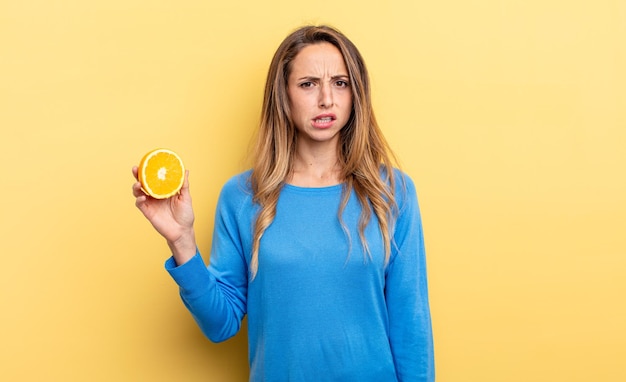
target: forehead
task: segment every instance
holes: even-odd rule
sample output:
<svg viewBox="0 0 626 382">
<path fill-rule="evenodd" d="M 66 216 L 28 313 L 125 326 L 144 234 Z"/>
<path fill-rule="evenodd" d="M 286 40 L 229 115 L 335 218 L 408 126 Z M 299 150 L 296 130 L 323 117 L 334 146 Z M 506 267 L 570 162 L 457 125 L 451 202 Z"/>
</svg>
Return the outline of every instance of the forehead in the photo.
<svg viewBox="0 0 626 382">
<path fill-rule="evenodd" d="M 291 73 L 310 72 L 308 71 L 319 72 L 321 71 L 326 72 L 331 71 L 334 73 L 328 73 L 334 75 L 343 74 L 347 75 L 347 71 L 344 59 L 339 49 L 332 44 L 327 42 L 322 42 L 311 44 L 304 47 L 300 51 L 291 62 Z"/>
</svg>

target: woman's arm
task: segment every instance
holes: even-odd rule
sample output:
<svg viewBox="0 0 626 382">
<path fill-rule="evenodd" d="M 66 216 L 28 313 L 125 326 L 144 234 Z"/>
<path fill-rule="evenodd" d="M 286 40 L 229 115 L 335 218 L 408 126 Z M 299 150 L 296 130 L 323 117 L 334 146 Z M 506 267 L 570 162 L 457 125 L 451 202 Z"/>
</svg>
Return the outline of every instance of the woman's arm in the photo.
<svg viewBox="0 0 626 382">
<path fill-rule="evenodd" d="M 173 256 L 165 264 L 167 270 L 179 286 L 182 300 L 206 336 L 214 342 L 220 342 L 236 334 L 246 310 L 247 272 L 244 259 L 238 256 L 241 252 L 241 245 L 237 241 L 237 218 L 234 209 L 236 204 L 223 189 L 217 209 L 213 247 L 218 249 L 221 267 L 213 270 L 207 268 L 197 248 L 193 226 L 194 216 L 189 188 L 189 173 L 186 171 L 184 184 L 179 194 L 167 199 L 159 200 L 146 195 L 142 190 L 139 182 L 133 183 L 133 194 L 136 199 L 135 203 L 137 207 L 158 232 L 165 238 Z M 133 174 L 137 180 L 137 167 L 132 167 Z"/>
<path fill-rule="evenodd" d="M 404 183 L 400 182 L 399 189 L 404 184 L 406 189 L 398 191 L 399 209 L 399 216 L 395 226 L 395 230 L 392 256 L 386 272 L 386 299 L 389 314 L 390 340 L 399 381 L 416 381 L 431 382 L 435 380 L 433 339 L 428 294 L 425 251 L 421 218 L 414 184 L 408 176 L 404 175 Z"/>
<path fill-rule="evenodd" d="M 210 266 L 206 267 L 199 252 L 194 250 L 194 256 L 187 262 L 179 266 L 174 258 L 169 259 L 165 265 L 168 271 L 180 287 L 180 294 L 184 303 L 205 335 L 214 342 L 221 342 L 233 336 L 239 331 L 242 320 L 247 310 L 247 295 L 248 269 L 239 228 L 247 224 L 241 222 L 242 210 L 245 210 L 246 195 L 242 191 L 234 177 L 222 190 L 217 204 L 211 252 Z"/>
</svg>

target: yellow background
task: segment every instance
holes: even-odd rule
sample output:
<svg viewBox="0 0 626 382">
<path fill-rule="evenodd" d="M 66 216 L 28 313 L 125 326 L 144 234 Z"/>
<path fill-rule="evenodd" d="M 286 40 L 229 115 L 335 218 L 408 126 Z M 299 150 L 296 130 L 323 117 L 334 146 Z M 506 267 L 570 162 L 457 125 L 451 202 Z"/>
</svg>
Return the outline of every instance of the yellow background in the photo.
<svg viewBox="0 0 626 382">
<path fill-rule="evenodd" d="M 1 176 L 0 379 L 8 381 L 241 381 L 247 380 L 246 332 L 221 345 L 205 341 L 179 300 L 176 287 L 163 269 L 168 247 L 133 206 L 131 167 L 150 149 L 162 146 L 177 150 L 190 170 L 200 248 L 207 258 L 216 197 L 225 179 L 246 168 L 250 138 L 258 118 L 265 75 L 272 53 L 286 34 L 303 23 L 328 23 L 341 29 L 359 46 L 371 70 L 376 111 L 386 135 L 418 188 L 426 235 L 438 381 L 625 381 L 626 373 L 626 2 L 618 0 L 346 1 L 215 1 L 195 0 L 0 1 L 0 150 Z"/>
</svg>

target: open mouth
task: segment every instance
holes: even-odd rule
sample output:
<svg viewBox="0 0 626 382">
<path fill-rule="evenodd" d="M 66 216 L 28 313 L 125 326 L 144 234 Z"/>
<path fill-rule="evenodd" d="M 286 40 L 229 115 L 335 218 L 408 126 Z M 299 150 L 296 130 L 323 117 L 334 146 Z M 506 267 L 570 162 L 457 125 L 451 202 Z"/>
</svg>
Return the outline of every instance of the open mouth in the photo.
<svg viewBox="0 0 626 382">
<path fill-rule="evenodd" d="M 330 117 L 325 117 L 321 118 L 317 118 L 313 121 L 316 123 L 328 123 L 334 120 L 334 118 Z"/>
</svg>

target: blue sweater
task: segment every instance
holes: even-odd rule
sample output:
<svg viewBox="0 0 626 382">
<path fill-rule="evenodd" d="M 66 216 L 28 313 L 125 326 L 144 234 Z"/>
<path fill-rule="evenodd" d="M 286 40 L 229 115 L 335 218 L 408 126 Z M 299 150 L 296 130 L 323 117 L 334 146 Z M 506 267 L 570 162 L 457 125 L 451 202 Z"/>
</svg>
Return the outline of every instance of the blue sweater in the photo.
<svg viewBox="0 0 626 382">
<path fill-rule="evenodd" d="M 434 381 L 434 364 L 431 322 L 428 300 L 425 256 L 421 220 L 414 185 L 409 177 L 397 172 L 406 182 L 398 182 L 397 197 L 400 213 L 393 231 L 392 253 L 389 263 L 385 267 L 383 240 L 374 214 L 365 232 L 371 257 L 363 250 L 357 229 L 361 208 L 353 192 L 342 218 L 349 231 L 346 236 L 337 214 L 341 199 L 342 185 L 307 189 L 286 184 L 279 196 L 276 217 L 262 237 L 257 277 L 250 281 L 248 267 L 251 258 L 252 229 L 259 207 L 253 201 L 248 182 L 250 172 L 231 178 L 222 189 L 217 206 L 210 265 L 206 267 L 199 253 L 189 262 L 177 267 L 171 257 L 165 267 L 180 287 L 181 297 L 205 335 L 214 342 L 226 340 L 238 332 L 244 315 L 248 315 L 250 381 L 342 381 L 351 382 Z"/>
</svg>

